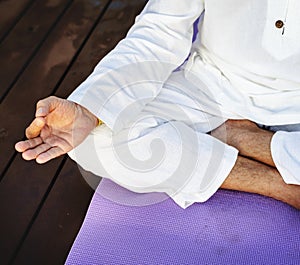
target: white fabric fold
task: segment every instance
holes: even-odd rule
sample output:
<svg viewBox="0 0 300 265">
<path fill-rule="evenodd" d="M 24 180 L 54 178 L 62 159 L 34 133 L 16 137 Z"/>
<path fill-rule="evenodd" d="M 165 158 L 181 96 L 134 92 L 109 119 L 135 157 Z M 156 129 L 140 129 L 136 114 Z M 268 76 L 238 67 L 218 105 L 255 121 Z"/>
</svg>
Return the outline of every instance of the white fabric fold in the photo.
<svg viewBox="0 0 300 265">
<path fill-rule="evenodd" d="M 272 138 L 271 145 L 271 149 L 272 157 L 277 169 L 281 175 L 283 179 L 287 184 L 291 184 L 300 185 L 300 165 L 299 161 L 300 157 L 300 131 L 296 132 L 277 131 Z"/>
<path fill-rule="evenodd" d="M 218 189 L 236 162 L 237 150 L 222 143 L 205 134 L 228 119 L 248 119 L 264 125 L 300 124 L 300 40 L 299 29 L 300 21 L 299 10 L 300 4 L 298 0 L 283 1 L 197 0 L 149 0 L 145 8 L 139 16 L 125 38 L 98 64 L 91 75 L 70 95 L 68 99 L 82 105 L 102 120 L 106 125 L 96 129 L 83 144 L 70 153 L 71 157 L 84 168 L 98 175 L 110 178 L 121 185 L 137 192 L 162 191 L 172 197 L 181 207 L 185 208 L 194 202 L 205 201 Z M 273 158 L 286 183 L 299 184 L 299 132 L 278 132 L 273 136 L 271 149 Z M 199 35 L 192 46 L 193 22 L 206 10 L 199 25 Z M 284 20 L 284 31 L 275 27 L 276 20 Z M 191 55 L 187 62 L 178 70 L 190 53 Z M 208 174 L 211 163 L 215 170 Z M 131 153 L 135 154 L 137 160 L 131 160 Z M 171 171 L 179 167 L 179 171 L 174 175 Z M 183 133 L 179 138 L 176 129 Z M 174 73 L 175 68 L 179 74 Z"/>
</svg>

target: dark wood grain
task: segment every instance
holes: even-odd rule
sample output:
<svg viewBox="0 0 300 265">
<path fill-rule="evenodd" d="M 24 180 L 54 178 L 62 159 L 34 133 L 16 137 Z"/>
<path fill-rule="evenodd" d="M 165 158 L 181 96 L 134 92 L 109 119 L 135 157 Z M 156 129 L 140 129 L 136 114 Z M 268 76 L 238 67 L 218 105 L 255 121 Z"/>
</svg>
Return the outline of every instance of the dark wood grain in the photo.
<svg viewBox="0 0 300 265">
<path fill-rule="evenodd" d="M 47 192 L 47 190 L 56 174 L 62 159 L 58 159 L 42 166 L 37 166 L 32 162 L 24 162 L 19 155 L 15 161 L 14 166 L 11 167 L 6 176 L 0 183 L 0 209 L 1 215 L 0 224 L 0 250 L 1 264 L 8 264 L 18 247 L 23 237 L 43 199 Z"/>
<path fill-rule="evenodd" d="M 90 200 L 94 192 L 85 181 L 81 175 L 75 163 L 68 160 L 59 175 L 49 195 L 22 246 L 13 264 L 41 264 L 45 265 L 58 264 L 63 264 L 66 258 L 82 222 Z"/>
<path fill-rule="evenodd" d="M 0 1 L 0 8 L 1 12 L 0 21 L 0 43 L 4 38 L 8 33 L 9 33 L 12 28 L 18 21 L 25 14 L 27 10 L 31 5 L 34 1 L 35 0 L 9 0 L 5 1 Z"/>
<path fill-rule="evenodd" d="M 73 241 L 80 227 L 84 213 L 88 204 L 86 199 L 91 195 L 92 189 L 86 190 L 86 184 L 81 176 L 80 180 L 78 168 L 68 162 L 58 177 L 57 182 L 51 191 L 40 213 L 32 227 L 17 256 L 14 264 L 23 264 L 26 260 L 33 264 L 61 264 L 62 257 L 66 258 Z M 123 38 L 133 22 L 135 17 L 140 11 L 145 4 L 145 1 L 122 1 L 113 1 L 103 18 L 93 32 L 88 41 L 64 80 L 56 92 L 61 96 L 69 94 L 75 86 L 83 80 L 90 72 L 96 63 L 117 44 L 118 41 Z M 71 187 L 76 184 L 74 178 L 79 182 L 84 182 L 85 185 L 78 186 L 77 189 Z M 72 215 L 77 217 L 71 218 L 66 213 L 67 208 L 69 212 L 73 210 Z M 58 200 L 62 195 L 69 199 Z M 80 202 L 74 198 L 80 194 Z M 56 210 L 58 204 L 62 212 Z M 66 234 L 62 234 L 64 229 Z M 44 238 L 49 238 L 45 242 Z M 54 250 L 49 253 L 49 249 Z M 57 224 L 60 222 L 65 225 Z"/>
<path fill-rule="evenodd" d="M 20 155 L 16 156 L 13 147 L 15 142 L 23 137 L 25 128 L 33 117 L 36 101 L 54 93 L 59 96 L 66 97 L 81 82 L 86 78 L 98 61 L 114 47 L 119 40 L 123 38 L 137 15 L 145 4 L 146 0 L 93 0 L 89 1 L 81 0 L 74 0 L 63 15 L 48 34 L 44 36 L 45 39 L 14 84 L 0 106 L 0 201 L 0 264 L 8 264 L 11 260 L 12 264 L 62 264 L 66 257 L 83 219 L 93 191 L 85 182 L 81 176 L 75 164 L 63 157 L 52 161 L 42 166 L 35 163 L 23 161 Z M 29 9 L 6 39 L 13 35 L 18 36 L 14 33 L 22 21 L 26 21 L 25 17 L 30 13 Z M 57 3 L 62 0 L 37 1 L 37 2 L 50 3 Z M 56 23 L 56 18 L 52 16 L 52 23 Z M 34 38 L 32 45 L 35 45 Z"/>
<path fill-rule="evenodd" d="M 1 84 L 0 89 L 0 102 L 1 102 L 9 90 L 14 81 L 15 81 L 22 72 L 27 63 L 31 60 L 39 46 L 45 39 L 52 27 L 72 2 L 69 0 L 50 0 L 48 1 L 36 1 L 26 13 L 18 22 L 17 24 L 1 44 L 0 54 L 1 64 L 6 67 L 1 68 L 0 75 Z"/>
<path fill-rule="evenodd" d="M 0 204 L 1 220 L 0 233 L 1 237 L 0 241 L 0 250 L 1 264 L 6 264 L 12 256 L 18 247 L 30 223 L 45 195 L 61 163 L 61 159 L 57 159 L 44 166 L 39 166 L 32 162 L 24 162 L 19 155 L 13 161 L 6 171 L 7 165 L 14 153 L 14 143 L 24 135 L 24 129 L 33 117 L 34 109 L 36 101 L 41 98 L 49 95 L 63 76 L 73 58 L 81 46 L 108 1 L 103 1 L 99 4 L 91 1 L 79 0 L 74 0 L 68 11 L 52 33 L 48 36 L 47 40 L 36 57 L 26 69 L 23 75 L 13 88 L 11 92 L 1 105 L 0 110 L 1 125 L 3 134 L 0 143 L 0 151 L 1 155 L 0 164 L 0 168 L 2 172 L 2 179 L 0 183 Z"/>
<path fill-rule="evenodd" d="M 25 128 L 30 122 L 33 117 L 36 101 L 53 93 L 55 88 L 63 77 L 74 57 L 77 53 L 95 22 L 100 15 L 102 10 L 109 1 L 108 0 L 102 1 L 98 5 L 97 1 L 93 1 L 75 0 L 63 18 L 48 37 L 39 52 L 27 67 L 24 72 L 0 106 L 0 118 L 1 122 L 0 129 L 3 132 L 0 135 L 0 171 L 2 174 L 14 153 L 14 143 L 23 138 Z M 66 83 L 66 87 L 71 86 Z"/>
</svg>

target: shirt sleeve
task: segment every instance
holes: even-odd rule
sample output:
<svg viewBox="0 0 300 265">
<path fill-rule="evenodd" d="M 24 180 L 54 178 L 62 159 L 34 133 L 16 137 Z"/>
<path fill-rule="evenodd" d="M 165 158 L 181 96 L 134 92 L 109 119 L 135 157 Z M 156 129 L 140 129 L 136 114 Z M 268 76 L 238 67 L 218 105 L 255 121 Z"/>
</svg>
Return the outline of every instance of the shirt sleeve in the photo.
<svg viewBox="0 0 300 265">
<path fill-rule="evenodd" d="M 174 0 L 170 1 L 162 0 L 149 0 L 144 9 L 136 19 L 134 24 L 129 31 L 125 39 L 119 42 L 115 48 L 98 63 L 93 72 L 67 99 L 82 105 L 98 117 L 110 128 L 114 131 L 120 130 L 129 122 L 133 120 L 148 102 L 154 99 L 159 92 L 163 84 L 170 75 L 172 71 L 182 64 L 187 57 L 191 49 L 193 33 L 193 23 L 200 15 L 204 8 L 203 0 Z"/>
</svg>

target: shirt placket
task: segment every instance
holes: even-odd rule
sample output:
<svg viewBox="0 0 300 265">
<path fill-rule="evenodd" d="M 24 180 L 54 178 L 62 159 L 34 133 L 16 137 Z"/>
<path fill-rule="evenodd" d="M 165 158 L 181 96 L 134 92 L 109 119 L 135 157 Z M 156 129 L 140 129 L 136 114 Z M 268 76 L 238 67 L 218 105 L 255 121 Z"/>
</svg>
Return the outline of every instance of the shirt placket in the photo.
<svg viewBox="0 0 300 265">
<path fill-rule="evenodd" d="M 295 26 L 295 19 L 294 19 L 297 13 L 291 9 L 295 8 L 300 7 L 299 0 L 269 0 L 267 9 L 266 18 L 266 22 L 263 34 L 262 41 L 262 45 L 265 50 L 271 55 L 278 60 L 282 60 L 290 56 L 299 50 L 299 45 L 295 34 L 297 34 L 296 30 L 300 25 Z M 297 12 L 299 13 L 299 8 Z"/>
</svg>

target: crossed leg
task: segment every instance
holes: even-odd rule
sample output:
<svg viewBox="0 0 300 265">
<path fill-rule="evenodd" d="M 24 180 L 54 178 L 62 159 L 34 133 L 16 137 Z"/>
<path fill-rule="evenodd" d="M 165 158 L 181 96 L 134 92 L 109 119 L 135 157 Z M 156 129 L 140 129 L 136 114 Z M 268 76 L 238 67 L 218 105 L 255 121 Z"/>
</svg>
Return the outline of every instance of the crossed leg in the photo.
<svg viewBox="0 0 300 265">
<path fill-rule="evenodd" d="M 270 197 L 285 202 L 298 209 L 300 209 L 300 185 L 294 185 L 286 184 L 277 170 L 271 156 L 270 144 L 273 134 L 272 132 L 261 129 L 252 122 L 244 120 L 240 121 L 229 120 L 210 134 L 215 137 L 232 146 L 236 147 L 240 152 L 235 165 L 231 172 L 221 187 L 221 188 L 255 193 Z"/>
</svg>

